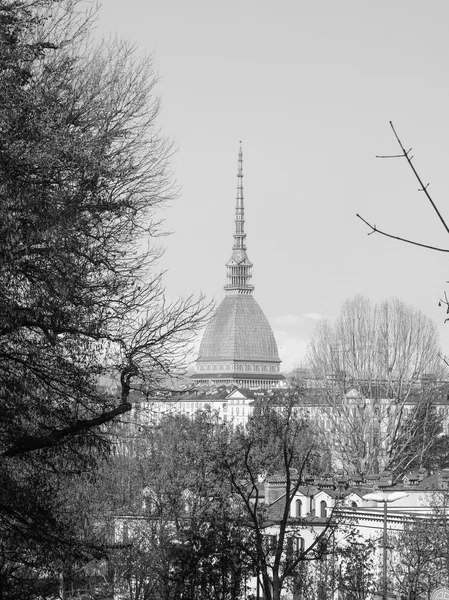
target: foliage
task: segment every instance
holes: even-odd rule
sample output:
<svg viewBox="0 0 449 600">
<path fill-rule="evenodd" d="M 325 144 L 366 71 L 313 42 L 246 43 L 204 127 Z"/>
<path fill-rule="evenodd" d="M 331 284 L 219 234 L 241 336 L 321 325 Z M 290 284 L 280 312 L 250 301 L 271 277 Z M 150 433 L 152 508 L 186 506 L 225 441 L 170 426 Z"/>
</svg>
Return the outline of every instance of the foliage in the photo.
<svg viewBox="0 0 449 600">
<path fill-rule="evenodd" d="M 337 565 L 335 553 L 331 555 L 323 555 L 318 562 L 305 562 L 300 565 L 296 573 L 292 578 L 292 582 L 291 586 L 294 594 L 294 598 L 300 598 L 300 600 L 326 600 L 333 597 L 337 590 Z"/>
<path fill-rule="evenodd" d="M 135 442 L 132 456 L 119 455 L 111 461 L 109 472 L 105 474 L 105 484 L 100 493 L 112 498 L 121 495 L 114 493 L 114 489 L 123 489 L 122 480 L 128 481 L 128 472 L 133 472 L 132 479 L 135 487 L 121 508 L 130 529 L 129 547 L 115 555 L 116 581 L 120 582 L 125 596 L 133 600 L 150 600 L 177 598 L 181 597 L 186 600 L 195 598 L 231 600 L 240 597 L 247 573 L 247 565 L 241 550 L 246 533 L 238 526 L 239 516 L 229 497 L 229 487 L 217 467 L 217 442 L 222 426 L 211 412 L 197 412 L 191 420 L 180 415 L 164 418 L 159 426 L 152 431 L 147 431 Z"/>
<path fill-rule="evenodd" d="M 449 507 L 449 496 L 447 490 L 447 482 L 440 482 L 439 489 L 446 488 L 445 490 L 434 494 L 431 504 L 431 514 L 432 518 L 431 522 L 431 526 L 427 528 L 428 533 L 431 537 L 433 546 L 435 549 L 435 555 L 440 564 L 440 576 L 444 578 L 445 585 L 449 586 L 449 521 L 448 517 Z"/>
<path fill-rule="evenodd" d="M 332 517 L 325 523 L 318 524 L 311 544 L 306 547 L 298 543 L 300 532 L 297 524 L 290 518 L 292 502 L 296 493 L 304 483 L 306 473 L 311 474 L 317 465 L 317 451 L 322 439 L 308 419 L 301 415 L 295 402 L 285 397 L 283 406 L 277 397 L 271 404 L 263 404 L 256 408 L 246 427 L 227 431 L 222 439 L 218 455 L 221 459 L 221 466 L 230 484 L 233 498 L 240 508 L 242 514 L 241 527 L 248 530 L 248 539 L 244 550 L 261 581 L 265 596 L 269 600 L 278 600 L 283 589 L 289 586 L 291 578 L 301 572 L 301 564 L 307 561 L 317 560 L 325 553 L 328 541 L 333 537 L 333 522 Z M 279 513 L 271 521 L 267 501 L 261 494 L 261 480 L 270 475 L 277 475 L 282 484 L 282 492 L 279 505 Z"/>
<path fill-rule="evenodd" d="M 433 527 L 428 522 L 417 519 L 405 525 L 404 530 L 391 537 L 394 551 L 394 559 L 390 561 L 390 569 L 393 586 L 405 597 L 412 600 L 423 596 L 427 597 L 433 589 L 437 588 L 441 582 L 440 577 L 441 561 L 437 559 L 436 542 L 433 536 Z"/>
<path fill-rule="evenodd" d="M 302 600 L 326 600 L 337 596 L 349 600 L 368 600 L 374 597 L 375 586 L 374 569 L 374 545 L 372 541 L 365 539 L 353 529 L 340 528 L 340 533 L 345 533 L 344 537 L 334 536 L 340 538 L 338 544 L 334 538 L 318 561 L 302 563 L 292 579 L 292 588 L 294 595 Z"/>
<path fill-rule="evenodd" d="M 90 38 L 93 14 L 85 13 L 77 0 L 6 0 L 0 4 L 0 392 L 2 415 L 0 426 L 0 535 L 4 560 L 0 586 L 10 585 L 9 569 L 43 572 L 45 563 L 56 564 L 55 557 L 96 553 L 82 532 L 82 515 L 71 500 L 79 478 L 94 471 L 98 455 L 108 450 L 106 424 L 131 408 L 130 393 L 132 386 L 157 385 L 159 379 L 177 368 L 189 341 L 205 313 L 201 303 L 191 298 L 171 304 L 165 301 L 161 275 L 153 271 L 159 252 L 153 240 L 159 229 L 153 214 L 156 208 L 174 196 L 168 164 L 171 148 L 160 134 L 156 122 L 159 105 L 154 93 L 155 79 L 151 61 L 138 62 L 130 46 L 119 41 L 95 47 Z M 3 589 L 3 597 L 14 597 L 15 592 Z"/>
<path fill-rule="evenodd" d="M 448 508 L 448 495 L 447 491 L 434 492 L 430 506 L 431 510 L 428 516 L 413 519 L 406 523 L 403 530 L 392 536 L 393 557 L 390 563 L 390 570 L 392 577 L 392 582 L 403 598 L 412 599 L 430 596 L 431 591 L 439 587 L 447 587 L 449 583 L 449 537 Z M 443 484 L 439 482 L 438 487 L 442 488 Z"/>
<path fill-rule="evenodd" d="M 352 529 L 338 550 L 339 571 L 337 576 L 338 588 L 339 590 L 347 600 L 367 600 L 373 596 L 375 590 L 374 565 L 374 555 L 375 549 L 373 541 L 370 539 L 366 540 L 359 534 Z"/>
</svg>

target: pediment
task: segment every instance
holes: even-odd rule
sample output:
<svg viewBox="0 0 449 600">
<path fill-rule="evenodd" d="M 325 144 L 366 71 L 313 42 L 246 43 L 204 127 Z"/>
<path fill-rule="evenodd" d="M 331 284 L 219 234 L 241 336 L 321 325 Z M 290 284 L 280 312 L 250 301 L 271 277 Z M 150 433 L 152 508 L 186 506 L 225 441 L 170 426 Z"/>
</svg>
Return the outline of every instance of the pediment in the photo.
<svg viewBox="0 0 449 600">
<path fill-rule="evenodd" d="M 247 396 L 239 390 L 233 390 L 227 397 L 227 399 L 248 399 L 248 396 Z"/>
</svg>

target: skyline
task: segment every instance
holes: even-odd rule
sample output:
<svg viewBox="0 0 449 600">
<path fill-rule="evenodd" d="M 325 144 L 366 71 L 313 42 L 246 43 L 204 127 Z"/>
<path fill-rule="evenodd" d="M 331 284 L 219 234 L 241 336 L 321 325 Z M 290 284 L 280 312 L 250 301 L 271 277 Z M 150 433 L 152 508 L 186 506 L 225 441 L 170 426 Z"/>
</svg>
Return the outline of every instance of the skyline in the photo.
<svg viewBox="0 0 449 600">
<path fill-rule="evenodd" d="M 245 209 L 248 254 L 253 264 L 254 295 L 271 324 L 278 343 L 284 371 L 299 362 L 318 318 L 338 316 L 342 302 L 358 293 L 375 302 L 395 296 L 433 318 L 441 334 L 443 350 L 449 355 L 449 325 L 444 326 L 445 310 L 437 305 L 448 287 L 447 256 L 369 234 L 356 213 L 393 234 L 449 248 L 449 240 L 404 161 L 375 159 L 378 154 L 397 154 L 399 150 L 388 123 L 392 120 L 406 148 L 413 147 L 414 163 L 444 215 L 445 169 L 449 156 L 445 141 L 449 127 L 448 100 L 449 43 L 445 30 L 449 9 L 442 0 L 426 6 L 416 1 L 364 5 L 354 0 L 336 4 L 328 0 L 309 5 L 291 1 L 190 2 L 129 0 L 126 11 L 118 0 L 109 0 L 100 9 L 97 22 L 98 36 L 119 36 L 137 44 L 139 55 L 153 55 L 162 107 L 158 122 L 162 131 L 178 148 L 171 164 L 182 194 L 164 213 L 165 229 L 174 233 L 164 241 L 166 251 L 159 266 L 169 269 L 165 279 L 169 298 L 201 291 L 218 304 L 224 296 L 225 264 L 231 254 L 239 140 L 243 140 Z"/>
</svg>

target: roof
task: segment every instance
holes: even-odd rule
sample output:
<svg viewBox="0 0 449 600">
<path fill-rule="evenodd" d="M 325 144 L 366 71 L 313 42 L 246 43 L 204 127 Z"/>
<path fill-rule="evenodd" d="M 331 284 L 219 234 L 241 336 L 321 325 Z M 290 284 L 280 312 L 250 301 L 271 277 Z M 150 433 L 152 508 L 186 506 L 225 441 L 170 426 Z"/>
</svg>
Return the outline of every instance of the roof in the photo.
<svg viewBox="0 0 449 600">
<path fill-rule="evenodd" d="M 277 345 L 270 325 L 263 312 L 251 294 L 229 294 L 221 302 L 206 329 L 201 343 L 197 362 L 224 361 L 239 361 L 280 362 Z"/>
<path fill-rule="evenodd" d="M 449 469 L 445 469 L 438 471 L 427 477 L 422 480 L 418 485 L 414 486 L 415 489 L 428 490 L 436 490 L 447 489 L 449 482 Z"/>
<path fill-rule="evenodd" d="M 275 499 L 266 509 L 266 520 L 269 522 L 278 523 L 283 518 L 286 504 L 286 495 L 284 494 Z M 328 521 L 327 519 L 313 514 L 309 514 L 300 518 L 292 517 L 289 510 L 289 521 L 295 521 L 300 524 L 309 525 L 310 523 L 321 524 L 325 525 Z"/>
</svg>

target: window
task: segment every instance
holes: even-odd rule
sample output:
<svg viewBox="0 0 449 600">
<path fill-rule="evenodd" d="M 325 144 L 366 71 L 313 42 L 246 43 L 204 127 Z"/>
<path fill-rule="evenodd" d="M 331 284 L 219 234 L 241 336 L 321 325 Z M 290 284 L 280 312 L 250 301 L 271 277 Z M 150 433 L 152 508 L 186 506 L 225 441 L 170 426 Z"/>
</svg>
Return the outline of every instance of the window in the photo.
<svg viewBox="0 0 449 600">
<path fill-rule="evenodd" d="M 287 548 L 286 552 L 289 557 L 293 557 L 292 556 L 293 553 L 297 554 L 304 551 L 304 539 L 300 536 L 296 537 L 289 537 L 287 540 Z"/>
<path fill-rule="evenodd" d="M 275 550 L 277 545 L 277 535 L 267 535 L 267 541 L 268 549 L 273 550 Z"/>
<path fill-rule="evenodd" d="M 125 521 L 124 520 L 122 527 L 122 542 L 128 542 L 129 538 L 129 530 L 128 523 Z"/>
<path fill-rule="evenodd" d="M 303 538 L 299 536 L 300 537 L 295 538 L 294 541 L 294 546 L 295 552 L 304 552 L 305 543 Z"/>
<path fill-rule="evenodd" d="M 269 551 L 275 551 L 277 546 L 277 535 L 264 534 L 264 540 L 266 548 Z"/>
<path fill-rule="evenodd" d="M 300 517 L 302 516 L 302 503 L 300 499 L 297 499 L 295 502 L 295 517 L 299 518 Z"/>
<path fill-rule="evenodd" d="M 325 518 L 327 517 L 327 505 L 326 501 L 322 500 L 320 503 L 320 517 Z"/>
</svg>

